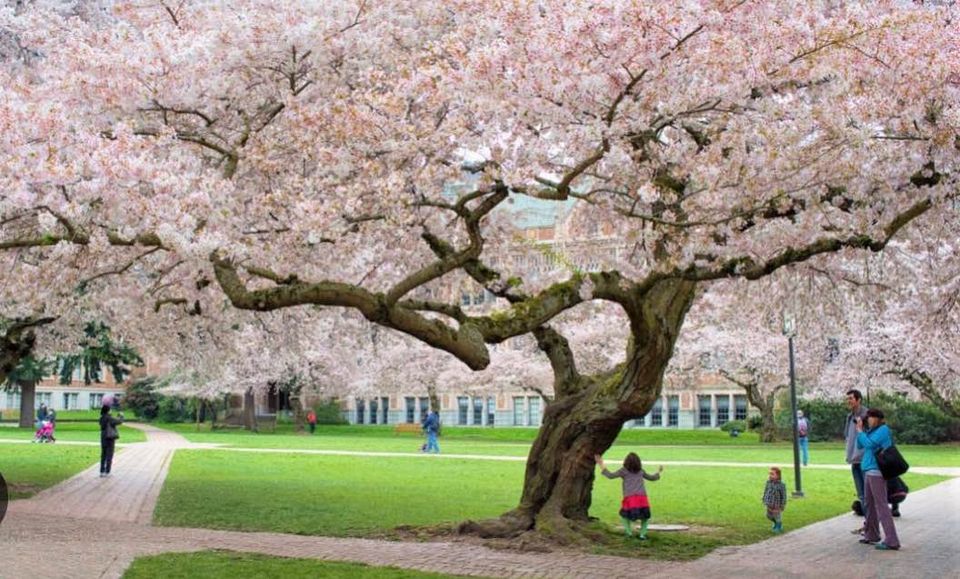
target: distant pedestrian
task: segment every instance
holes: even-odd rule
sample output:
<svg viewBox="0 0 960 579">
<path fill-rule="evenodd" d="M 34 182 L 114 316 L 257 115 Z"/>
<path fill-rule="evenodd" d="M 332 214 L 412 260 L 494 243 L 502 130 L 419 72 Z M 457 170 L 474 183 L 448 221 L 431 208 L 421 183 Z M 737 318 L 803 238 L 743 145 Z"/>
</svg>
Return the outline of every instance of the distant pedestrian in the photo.
<svg viewBox="0 0 960 579">
<path fill-rule="evenodd" d="M 37 410 L 36 419 L 36 425 L 38 429 L 42 426 L 42 424 L 47 418 L 48 413 L 48 409 L 45 403 L 41 403 Z"/>
<path fill-rule="evenodd" d="M 422 421 L 422 428 L 426 434 L 427 440 L 426 446 L 421 451 L 428 452 L 439 453 L 440 451 L 437 439 L 440 426 L 440 422 L 439 417 L 436 411 L 431 410 Z"/>
<path fill-rule="evenodd" d="M 315 411 L 311 408 L 308 412 L 306 417 L 309 427 L 310 433 L 311 435 L 315 433 L 317 422 L 317 416 Z"/>
<path fill-rule="evenodd" d="M 123 422 L 123 415 L 119 414 L 116 418 L 110 414 L 111 406 L 105 403 L 101 408 L 99 423 L 100 427 L 101 443 L 100 477 L 106 477 L 110 475 L 115 448 L 116 441 L 119 437 L 118 425 Z"/>
<path fill-rule="evenodd" d="M 862 393 L 856 389 L 846 391 L 846 402 L 850 412 L 846 417 L 844 427 L 844 433 L 846 445 L 846 462 L 851 465 L 851 470 L 857 496 L 853 510 L 858 516 L 863 516 L 867 507 L 865 503 L 863 472 L 861 468 L 861 462 L 863 455 L 863 449 L 857 447 L 857 421 L 866 417 L 867 410 L 862 406 Z M 861 533 L 863 529 L 859 529 L 853 533 Z"/>
<path fill-rule="evenodd" d="M 771 467 L 769 473 L 762 499 L 763 504 L 766 506 L 766 517 L 773 522 L 772 531 L 779 534 L 783 530 L 782 521 L 782 514 L 785 509 L 787 498 L 787 491 L 786 486 L 782 481 L 782 475 L 781 470 L 777 467 Z"/>
<path fill-rule="evenodd" d="M 799 446 L 801 453 L 802 462 L 803 466 L 807 466 L 809 459 L 809 441 L 808 437 L 809 433 L 809 422 L 807 418 L 805 418 L 802 410 L 797 410 L 797 425 Z"/>
<path fill-rule="evenodd" d="M 899 550 L 900 544 L 887 496 L 887 484 L 882 475 L 877 461 L 876 454 L 894 444 L 891 431 L 884 423 L 884 413 L 875 407 L 867 411 L 866 425 L 862 419 L 857 421 L 857 445 L 864 450 L 862 468 L 864 474 L 866 506 L 864 535 L 860 542 L 866 544 L 875 544 L 877 550 Z M 883 528 L 884 540 L 880 542 L 880 527 Z"/>
<path fill-rule="evenodd" d="M 660 479 L 663 466 L 659 466 L 656 473 L 650 474 L 643 470 L 641 461 L 637 454 L 631 452 L 626 457 L 621 468 L 617 471 L 612 473 L 606 468 L 601 455 L 595 455 L 595 462 L 600 466 L 602 475 L 609 479 L 622 478 L 622 491 L 623 497 L 619 513 L 627 537 L 633 537 L 634 525 L 637 520 L 641 521 L 641 526 L 637 537 L 641 540 L 646 540 L 648 524 L 651 514 L 649 499 L 645 487 L 645 480 L 655 481 Z"/>
</svg>

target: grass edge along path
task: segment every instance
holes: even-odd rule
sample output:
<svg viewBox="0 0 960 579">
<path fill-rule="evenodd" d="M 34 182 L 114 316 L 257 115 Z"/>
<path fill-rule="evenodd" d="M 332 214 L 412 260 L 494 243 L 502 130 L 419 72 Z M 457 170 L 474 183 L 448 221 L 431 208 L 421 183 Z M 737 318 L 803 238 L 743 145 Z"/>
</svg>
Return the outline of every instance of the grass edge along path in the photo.
<svg viewBox="0 0 960 579">
<path fill-rule="evenodd" d="M 6 444 L 0 443 L 0 471 L 8 484 L 11 500 L 28 498 L 39 492 L 62 482 L 70 478 L 99 461 L 100 452 L 99 447 L 83 445 L 31 444 L 14 443 Z"/>
<path fill-rule="evenodd" d="M 123 579 L 152 579 L 156 577 L 175 578 L 202 577 L 206 579 L 234 579 L 238 577 L 256 577 L 266 579 L 289 579 L 322 577 L 336 579 L 441 579 L 459 576 L 410 570 L 393 567 L 373 567 L 365 564 L 270 556 L 262 554 L 217 550 L 188 553 L 169 553 L 137 557 L 123 575 Z"/>
<path fill-rule="evenodd" d="M 350 537 L 407 538 L 418 535 L 418 529 L 444 530 L 463 520 L 494 517 L 516 506 L 522 482 L 524 463 L 467 459 L 428 460 L 421 457 L 372 457 L 309 455 L 292 453 L 241 453 L 223 450 L 181 450 L 176 453 L 154 513 L 155 525 Z M 680 523 L 692 525 L 692 532 L 651 534 L 651 540 L 641 545 L 620 542 L 617 534 L 620 481 L 596 480 L 591 513 L 600 520 L 599 527 L 615 539 L 597 553 L 675 560 L 695 559 L 721 546 L 747 544 L 771 537 L 760 499 L 766 477 L 766 468 L 743 467 L 670 466 L 660 481 L 649 483 L 654 523 Z M 807 497 L 789 502 L 784 525 L 790 530 L 847 512 L 854 491 L 849 471 L 824 469 L 804 472 Z M 913 475 L 906 478 L 914 491 L 947 477 Z M 784 470 L 785 480 L 792 481 L 790 470 Z"/>
</svg>

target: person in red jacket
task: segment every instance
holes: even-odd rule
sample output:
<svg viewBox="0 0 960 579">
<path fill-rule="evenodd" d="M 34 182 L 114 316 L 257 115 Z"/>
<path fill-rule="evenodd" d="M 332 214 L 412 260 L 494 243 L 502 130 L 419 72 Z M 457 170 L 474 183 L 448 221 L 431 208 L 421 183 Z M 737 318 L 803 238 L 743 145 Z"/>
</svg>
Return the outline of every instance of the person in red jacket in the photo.
<svg viewBox="0 0 960 579">
<path fill-rule="evenodd" d="M 314 410 L 310 409 L 307 414 L 306 418 L 309 425 L 310 433 L 314 434 L 316 428 L 317 422 L 317 416 Z"/>
</svg>

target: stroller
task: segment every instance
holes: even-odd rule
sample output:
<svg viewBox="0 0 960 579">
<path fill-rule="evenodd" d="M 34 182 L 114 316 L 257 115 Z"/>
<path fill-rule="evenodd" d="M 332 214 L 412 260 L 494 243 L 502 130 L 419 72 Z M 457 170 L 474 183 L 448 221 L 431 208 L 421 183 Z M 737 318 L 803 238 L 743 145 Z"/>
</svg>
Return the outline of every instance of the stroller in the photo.
<svg viewBox="0 0 960 579">
<path fill-rule="evenodd" d="M 48 420 L 43 420 L 40 427 L 36 432 L 33 442 L 36 443 L 51 443 L 55 442 L 54 431 L 54 427 L 52 422 Z"/>
</svg>

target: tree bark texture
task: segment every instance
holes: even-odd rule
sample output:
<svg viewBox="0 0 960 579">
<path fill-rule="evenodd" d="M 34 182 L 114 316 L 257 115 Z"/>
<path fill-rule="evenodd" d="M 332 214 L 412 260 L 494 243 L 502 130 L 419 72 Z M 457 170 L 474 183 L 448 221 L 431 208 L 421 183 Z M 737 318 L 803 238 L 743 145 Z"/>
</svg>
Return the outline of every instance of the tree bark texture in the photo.
<svg viewBox="0 0 960 579">
<path fill-rule="evenodd" d="M 22 428 L 29 428 L 34 426 L 35 415 L 34 414 L 36 387 L 36 383 L 32 381 L 19 381 L 18 386 L 20 390 L 21 397 L 20 402 L 20 413 L 19 426 Z"/>
<path fill-rule="evenodd" d="M 244 429 L 252 431 L 257 431 L 255 400 L 253 389 L 249 388 L 244 394 L 243 410 L 244 424 Z"/>
</svg>

